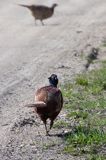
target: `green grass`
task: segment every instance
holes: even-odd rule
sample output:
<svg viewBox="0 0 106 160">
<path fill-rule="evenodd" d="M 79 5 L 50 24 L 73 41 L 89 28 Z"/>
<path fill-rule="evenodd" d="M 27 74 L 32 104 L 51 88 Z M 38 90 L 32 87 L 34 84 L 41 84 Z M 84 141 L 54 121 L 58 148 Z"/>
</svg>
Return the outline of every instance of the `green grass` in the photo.
<svg viewBox="0 0 106 160">
<path fill-rule="evenodd" d="M 53 128 L 61 128 L 69 126 L 68 125 L 68 123 L 62 120 L 58 120 L 54 123 Z"/>
<path fill-rule="evenodd" d="M 98 155 L 94 155 L 92 154 L 88 156 L 87 160 L 106 160 L 106 156 L 100 155 L 102 156 Z"/>
<path fill-rule="evenodd" d="M 100 129 L 98 129 L 90 127 L 90 125 L 86 126 L 78 125 L 79 126 L 75 127 L 73 132 L 69 135 L 65 137 L 65 138 L 67 145 L 65 148 L 65 151 L 70 153 L 70 147 L 74 149 L 75 153 L 79 154 L 84 153 L 88 153 L 86 152 L 90 153 L 89 152 L 93 153 L 97 152 L 91 147 L 96 145 L 97 146 L 98 146 L 106 143 L 106 134 Z"/>
<path fill-rule="evenodd" d="M 76 77 L 74 82 L 65 84 L 62 88 L 64 98 L 66 102 L 65 105 L 65 109 L 68 110 L 67 118 L 69 119 L 69 124 L 71 119 L 73 119 L 75 123 L 74 123 L 73 127 L 72 132 L 64 137 L 65 145 L 64 151 L 65 153 L 69 153 L 73 155 L 83 155 L 83 154 L 87 155 L 89 160 L 104 160 L 104 155 L 97 155 L 99 154 L 99 150 L 105 143 L 106 145 L 106 128 L 105 130 L 106 122 L 105 112 L 106 106 L 106 61 L 102 62 L 103 67 L 102 68 L 98 70 L 94 70 L 90 72 L 85 74 L 81 74 Z"/>
<path fill-rule="evenodd" d="M 75 111 L 69 112 L 67 115 L 67 117 L 71 118 L 69 117 L 74 117 L 76 119 L 80 118 L 85 119 L 88 117 L 88 112 L 84 111 L 85 112 L 77 110 Z"/>
<path fill-rule="evenodd" d="M 106 126 L 106 117 L 102 116 L 104 117 L 100 117 L 96 115 L 96 116 L 91 117 L 90 123 L 94 126 Z"/>
<path fill-rule="evenodd" d="M 103 46 L 104 47 L 106 47 L 106 41 L 104 41 Z"/>
<path fill-rule="evenodd" d="M 76 79 L 76 84 L 82 85 L 83 86 L 87 86 L 88 84 L 88 80 L 85 76 L 81 75 L 79 75 Z"/>
<path fill-rule="evenodd" d="M 48 143 L 43 144 L 43 149 L 45 149 L 46 150 L 51 148 L 52 147 L 56 146 L 57 144 L 58 143 L 53 141 Z"/>
</svg>

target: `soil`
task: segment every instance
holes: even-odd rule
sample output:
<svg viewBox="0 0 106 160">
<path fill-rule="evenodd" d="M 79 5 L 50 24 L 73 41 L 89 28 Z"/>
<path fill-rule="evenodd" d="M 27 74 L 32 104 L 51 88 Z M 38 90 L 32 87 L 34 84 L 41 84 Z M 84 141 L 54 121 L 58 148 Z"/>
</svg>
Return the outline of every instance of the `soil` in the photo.
<svg viewBox="0 0 106 160">
<path fill-rule="evenodd" d="M 47 77 L 54 73 L 58 75 L 60 84 L 62 84 L 66 81 L 72 81 L 76 74 L 81 73 L 85 71 L 86 57 L 89 53 L 92 47 L 100 48 L 97 63 L 92 64 L 88 70 L 95 69 L 100 65 L 99 61 L 106 59 L 106 49 L 103 45 L 106 41 L 106 0 L 66 0 L 44 0 L 42 3 L 42 0 L 4 0 L 0 2 L 0 160 L 62 160 L 74 160 L 79 158 L 63 153 L 64 143 L 63 136 L 58 136 L 65 132 L 65 128 L 59 129 L 53 128 L 51 131 L 51 137 L 45 136 L 45 132 L 44 125 L 33 111 L 24 106 L 29 103 L 34 103 L 34 93 L 38 87 L 46 85 L 48 81 Z M 17 5 L 18 3 L 25 4 L 45 4 L 43 5 L 51 6 L 54 2 L 58 3 L 58 7 L 55 9 L 54 16 L 44 21 L 45 25 L 43 27 L 38 20 L 36 26 L 33 18 L 28 10 Z M 57 119 L 65 119 L 64 108 Z M 84 157 L 80 157 L 81 160 L 85 159 Z"/>
</svg>

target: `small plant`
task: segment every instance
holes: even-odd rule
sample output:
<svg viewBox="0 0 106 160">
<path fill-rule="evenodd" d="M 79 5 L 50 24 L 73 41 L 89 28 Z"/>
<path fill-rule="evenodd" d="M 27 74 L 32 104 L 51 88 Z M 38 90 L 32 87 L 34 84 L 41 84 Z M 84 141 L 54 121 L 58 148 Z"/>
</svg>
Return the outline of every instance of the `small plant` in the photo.
<svg viewBox="0 0 106 160">
<path fill-rule="evenodd" d="M 59 128 L 68 127 L 68 123 L 62 120 L 57 120 L 59 121 L 55 122 L 53 128 Z"/>
<path fill-rule="evenodd" d="M 56 144 L 56 142 L 52 141 L 54 142 L 46 143 L 43 145 L 43 149 L 48 149 L 55 146 Z"/>
<path fill-rule="evenodd" d="M 101 93 L 102 89 L 102 87 L 97 85 L 94 85 L 90 87 L 90 91 L 93 95 L 97 95 L 97 94 Z"/>
<path fill-rule="evenodd" d="M 83 50 L 80 54 L 80 58 L 83 59 L 85 58 Z"/>
<path fill-rule="evenodd" d="M 100 126 L 101 127 L 106 126 L 106 118 L 105 118 L 101 116 L 100 117 L 98 116 L 93 116 L 92 118 L 91 116 L 90 124 L 94 126 Z"/>
<path fill-rule="evenodd" d="M 103 47 L 106 47 L 106 39 L 103 43 Z"/>
<path fill-rule="evenodd" d="M 87 159 L 88 160 L 106 160 L 106 156 L 100 155 L 99 155 L 92 154 L 88 156 Z"/>
<path fill-rule="evenodd" d="M 103 89 L 106 90 L 106 82 L 104 82 L 103 85 Z"/>
<path fill-rule="evenodd" d="M 79 75 L 76 79 L 76 84 L 82 85 L 83 86 L 87 86 L 88 84 L 88 79 L 85 77 L 80 75 L 80 77 Z"/>
<path fill-rule="evenodd" d="M 82 111 L 74 111 L 69 113 L 68 112 L 67 117 L 74 117 L 76 119 L 80 118 L 85 119 L 88 117 L 88 112 Z"/>
</svg>

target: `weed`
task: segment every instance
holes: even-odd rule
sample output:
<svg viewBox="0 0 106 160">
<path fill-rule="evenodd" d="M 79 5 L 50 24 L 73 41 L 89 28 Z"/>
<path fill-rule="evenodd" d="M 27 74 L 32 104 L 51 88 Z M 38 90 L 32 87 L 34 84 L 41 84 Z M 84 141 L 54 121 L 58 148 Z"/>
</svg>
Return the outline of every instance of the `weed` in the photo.
<svg viewBox="0 0 106 160">
<path fill-rule="evenodd" d="M 96 155 L 92 154 L 88 156 L 87 159 L 88 160 L 106 160 L 106 156 L 100 155 Z"/>
<path fill-rule="evenodd" d="M 68 123 L 62 120 L 59 120 L 55 122 L 53 128 L 61 128 L 69 126 L 68 125 Z"/>
<path fill-rule="evenodd" d="M 74 117 L 76 119 L 80 118 L 85 119 L 88 117 L 88 112 L 82 111 L 74 111 L 69 113 L 68 112 L 67 117 Z"/>
<path fill-rule="evenodd" d="M 83 86 L 87 86 L 88 84 L 88 80 L 85 76 L 81 75 L 79 75 L 76 79 L 76 84 L 82 85 Z"/>
<path fill-rule="evenodd" d="M 43 145 L 43 149 L 48 149 L 52 147 L 56 146 L 56 142 L 52 141 L 54 142 L 46 143 Z"/>
<path fill-rule="evenodd" d="M 106 47 L 106 40 L 103 44 L 103 47 Z"/>
</svg>

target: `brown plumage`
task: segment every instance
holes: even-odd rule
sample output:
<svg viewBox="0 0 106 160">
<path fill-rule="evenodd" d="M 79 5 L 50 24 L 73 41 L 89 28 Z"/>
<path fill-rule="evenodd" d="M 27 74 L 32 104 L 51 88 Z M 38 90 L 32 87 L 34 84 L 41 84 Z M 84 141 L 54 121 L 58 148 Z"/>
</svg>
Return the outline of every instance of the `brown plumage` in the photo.
<svg viewBox="0 0 106 160">
<path fill-rule="evenodd" d="M 57 75 L 53 74 L 48 78 L 49 80 L 50 85 L 48 86 L 43 87 L 37 90 L 36 94 L 35 95 L 35 104 L 28 105 L 28 107 L 33 107 L 35 111 L 39 116 L 43 122 L 45 126 L 46 131 L 46 135 L 48 135 L 49 132 L 53 125 L 54 121 L 55 120 L 57 116 L 60 112 L 63 106 L 63 99 L 62 94 L 60 90 L 60 89 L 57 88 L 58 80 Z M 47 119 L 50 119 L 50 128 L 48 131 L 46 124 Z"/>
<path fill-rule="evenodd" d="M 27 5 L 19 4 L 20 6 L 28 8 L 31 12 L 33 17 L 34 17 L 36 22 L 37 19 L 41 21 L 42 25 L 44 25 L 43 20 L 48 18 L 52 16 L 54 12 L 54 8 L 58 5 L 55 3 L 50 7 L 49 7 L 42 5 Z"/>
</svg>

